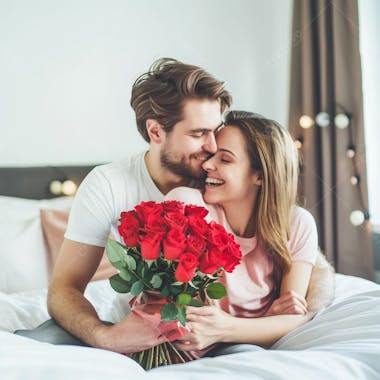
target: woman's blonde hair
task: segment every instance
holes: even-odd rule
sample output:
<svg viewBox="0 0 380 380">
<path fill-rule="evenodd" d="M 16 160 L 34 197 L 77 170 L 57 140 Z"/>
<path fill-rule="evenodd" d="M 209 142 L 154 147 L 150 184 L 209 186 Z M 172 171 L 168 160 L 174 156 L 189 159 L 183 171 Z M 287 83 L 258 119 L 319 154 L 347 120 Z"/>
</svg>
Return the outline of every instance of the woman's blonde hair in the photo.
<svg viewBox="0 0 380 380">
<path fill-rule="evenodd" d="M 288 131 L 277 122 L 257 114 L 243 111 L 230 111 L 225 118 L 225 126 L 235 126 L 243 133 L 246 143 L 252 170 L 260 174 L 262 182 L 257 198 L 254 213 L 257 242 L 273 256 L 275 271 L 275 278 L 280 279 L 283 273 L 289 270 L 291 263 L 291 258 L 288 248 L 288 241 L 290 237 L 290 212 L 296 203 L 299 168 L 298 152 Z"/>
</svg>

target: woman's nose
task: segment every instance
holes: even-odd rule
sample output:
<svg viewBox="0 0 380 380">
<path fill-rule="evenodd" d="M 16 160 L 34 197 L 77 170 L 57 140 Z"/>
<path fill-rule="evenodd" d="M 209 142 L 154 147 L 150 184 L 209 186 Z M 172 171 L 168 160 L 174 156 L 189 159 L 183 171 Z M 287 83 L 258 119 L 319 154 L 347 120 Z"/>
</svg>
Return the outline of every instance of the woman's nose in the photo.
<svg viewBox="0 0 380 380">
<path fill-rule="evenodd" d="M 202 164 L 202 168 L 207 172 L 210 171 L 215 170 L 214 157 L 211 157 Z"/>
</svg>

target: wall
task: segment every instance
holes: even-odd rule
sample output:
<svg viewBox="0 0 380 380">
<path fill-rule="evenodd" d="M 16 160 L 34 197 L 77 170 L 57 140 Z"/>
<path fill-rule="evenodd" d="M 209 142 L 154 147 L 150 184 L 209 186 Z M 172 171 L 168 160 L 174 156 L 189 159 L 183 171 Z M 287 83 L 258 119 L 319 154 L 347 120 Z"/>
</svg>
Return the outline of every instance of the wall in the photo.
<svg viewBox="0 0 380 380">
<path fill-rule="evenodd" d="M 380 233 L 380 199 L 377 192 L 380 188 L 380 177 L 378 174 L 378 166 L 380 159 L 380 154 L 378 146 L 380 141 L 379 117 L 378 110 L 380 99 L 379 93 L 380 83 L 380 74 L 378 66 L 380 59 L 380 26 L 378 21 L 380 17 L 380 2 L 376 0 L 359 0 L 360 41 L 360 45 L 362 64 L 363 86 L 364 116 L 365 126 L 366 148 L 367 157 L 366 158 L 368 177 L 369 199 L 372 222 L 377 225 L 377 232 Z"/>
<path fill-rule="evenodd" d="M 279 120 L 283 124 L 287 123 L 289 54 L 292 0 L 270 0 L 263 2 L 259 0 L 193 0 L 188 2 L 173 0 L 11 0 L 0 0 L 0 166 L 79 164 L 109 161 L 138 150 L 145 146 L 135 129 L 134 116 L 129 104 L 131 86 L 136 76 L 145 71 L 154 60 L 160 57 L 169 56 L 204 67 L 216 76 L 227 82 L 227 87 L 234 96 L 234 108 L 253 110 Z"/>
<path fill-rule="evenodd" d="M 380 157 L 379 144 L 380 140 L 379 117 L 378 111 L 380 100 L 379 90 L 380 86 L 380 74 L 378 66 L 380 59 L 380 26 L 378 21 L 380 17 L 380 2 L 376 0 L 359 0 L 360 45 L 362 64 L 364 112 L 366 151 L 367 154 L 366 159 L 368 179 L 369 203 L 369 208 L 373 230 L 373 248 L 377 282 L 380 282 L 380 199 L 379 194 L 380 184 L 379 167 Z"/>
</svg>

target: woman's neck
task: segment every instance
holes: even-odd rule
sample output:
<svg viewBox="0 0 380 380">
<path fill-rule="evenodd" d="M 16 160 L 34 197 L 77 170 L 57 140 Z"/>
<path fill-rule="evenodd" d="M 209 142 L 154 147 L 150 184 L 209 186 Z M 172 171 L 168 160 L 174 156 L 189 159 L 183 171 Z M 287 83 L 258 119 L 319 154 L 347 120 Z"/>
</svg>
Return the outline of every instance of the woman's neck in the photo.
<svg viewBox="0 0 380 380">
<path fill-rule="evenodd" d="M 255 236 L 257 226 L 255 225 L 255 221 L 253 217 L 254 211 L 255 200 L 250 199 L 244 202 L 233 202 L 221 205 L 224 210 L 226 218 L 228 223 L 235 235 L 246 238 L 250 238 Z"/>
</svg>

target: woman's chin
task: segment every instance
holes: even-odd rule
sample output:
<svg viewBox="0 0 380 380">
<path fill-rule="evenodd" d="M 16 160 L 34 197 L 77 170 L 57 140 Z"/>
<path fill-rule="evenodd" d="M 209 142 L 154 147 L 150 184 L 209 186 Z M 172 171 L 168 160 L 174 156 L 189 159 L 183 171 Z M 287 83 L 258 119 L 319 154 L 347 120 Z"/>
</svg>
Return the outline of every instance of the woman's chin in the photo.
<svg viewBox="0 0 380 380">
<path fill-rule="evenodd" d="M 204 201 L 209 204 L 214 204 L 218 203 L 218 201 L 219 197 L 214 192 L 207 189 L 207 186 L 206 189 L 203 195 Z"/>
</svg>

